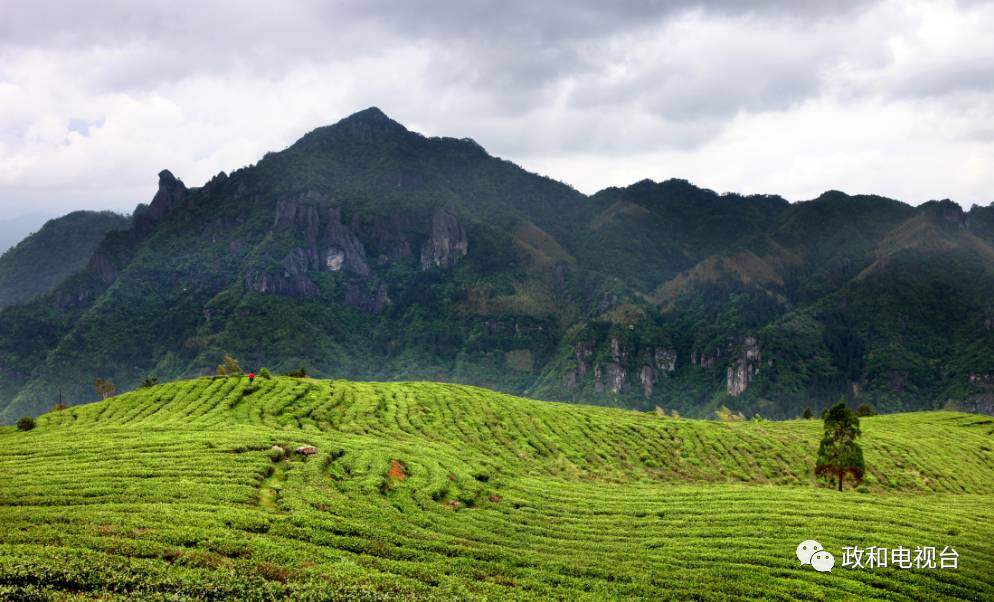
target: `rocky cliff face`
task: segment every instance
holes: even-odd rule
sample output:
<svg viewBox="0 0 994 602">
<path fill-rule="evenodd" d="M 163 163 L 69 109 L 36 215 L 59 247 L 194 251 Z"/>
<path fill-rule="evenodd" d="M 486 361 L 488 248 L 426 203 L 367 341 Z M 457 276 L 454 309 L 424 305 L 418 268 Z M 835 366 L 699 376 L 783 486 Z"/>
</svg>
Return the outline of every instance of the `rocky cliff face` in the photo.
<svg viewBox="0 0 994 602">
<path fill-rule="evenodd" d="M 427 270 L 433 267 L 452 268 L 468 251 L 468 241 L 463 227 L 453 215 L 442 209 L 436 210 L 432 219 L 431 232 L 421 251 L 421 270 Z"/>
<path fill-rule="evenodd" d="M 603 365 L 599 364 L 595 365 L 594 370 L 594 388 L 596 393 L 603 393 L 606 391 L 612 394 L 617 394 L 621 392 L 626 380 L 627 373 L 624 367 L 617 363 L 611 362 Z"/>
<path fill-rule="evenodd" d="M 323 266 L 319 266 L 329 271 L 339 271 L 344 269 L 362 276 L 369 275 L 370 271 L 366 261 L 366 254 L 362 244 L 349 227 L 343 225 L 341 219 L 341 211 L 337 208 L 330 208 L 328 212 L 328 220 L 326 229 L 319 249 L 323 260 Z"/>
<path fill-rule="evenodd" d="M 677 355 L 676 351 L 670 348 L 650 346 L 629 350 L 618 336 L 612 336 L 603 344 L 589 340 L 576 342 L 574 346 L 574 355 L 576 362 L 576 369 L 565 373 L 561 378 L 561 384 L 567 390 L 572 390 L 583 383 L 588 374 L 592 374 L 594 392 L 602 394 L 620 394 L 629 383 L 632 374 L 647 398 L 652 396 L 655 384 L 662 378 L 666 378 L 676 369 Z M 597 355 L 603 359 L 596 360 Z"/>
<path fill-rule="evenodd" d="M 709 369 L 715 366 L 722 356 L 722 350 L 720 347 L 709 351 L 699 351 L 695 350 L 691 352 L 691 364 L 705 369 Z M 730 349 L 725 351 L 726 355 L 730 352 Z"/>
<path fill-rule="evenodd" d="M 737 396 L 741 395 L 759 372 L 761 353 L 760 347 L 756 338 L 748 335 L 743 342 L 743 347 L 741 356 L 733 359 L 727 369 L 726 385 L 727 393 L 732 396 Z"/>
<path fill-rule="evenodd" d="M 135 219 L 135 226 L 140 229 L 148 227 L 159 220 L 178 206 L 187 198 L 189 192 L 183 182 L 175 177 L 169 170 L 163 170 L 158 175 L 159 180 L 157 192 L 150 204 L 143 212 L 136 214 Z"/>
<path fill-rule="evenodd" d="M 274 234 L 285 233 L 298 239 L 303 245 L 290 251 L 285 260 L 285 267 L 295 273 L 311 271 L 340 271 L 344 269 L 363 276 L 369 274 L 364 247 L 349 227 L 343 225 L 341 211 L 338 207 L 325 207 L 314 203 L 328 203 L 330 199 L 316 193 L 309 193 L 304 200 L 281 201 L 278 205 L 273 227 Z"/>
<path fill-rule="evenodd" d="M 648 398 L 652 396 L 655 384 L 663 377 L 667 377 L 676 370 L 677 354 L 675 350 L 658 347 L 643 348 L 639 354 L 638 381 L 642 388 L 644 396 Z"/>
<path fill-rule="evenodd" d="M 967 379 L 974 392 L 969 398 L 963 409 L 973 412 L 994 415 L 994 373 L 986 372 L 984 373 L 969 373 Z"/>
<path fill-rule="evenodd" d="M 310 193 L 300 199 L 282 200 L 277 204 L 275 217 L 272 228 L 273 232 L 287 232 L 296 234 L 312 245 L 316 243 L 320 223 L 318 202 L 325 198 L 317 193 Z"/>
<path fill-rule="evenodd" d="M 277 294 L 293 296 L 304 296 L 317 294 L 318 288 L 307 274 L 315 272 L 328 271 L 332 272 L 345 271 L 361 276 L 370 275 L 363 244 L 348 226 L 343 224 L 340 208 L 328 206 L 333 199 L 315 192 L 310 192 L 301 198 L 279 201 L 270 235 L 295 241 L 295 245 L 281 258 L 281 271 L 251 272 L 246 275 L 245 282 L 249 289 L 262 294 Z"/>
<path fill-rule="evenodd" d="M 577 363 L 578 376 L 580 380 L 586 376 L 588 369 L 588 363 L 593 358 L 594 342 L 588 341 L 579 341 L 574 347 L 574 351 Z"/>
<path fill-rule="evenodd" d="M 362 277 L 372 277 L 365 245 L 360 236 L 368 242 L 375 255 L 384 260 L 401 260 L 412 256 L 412 241 L 420 237 L 415 222 L 404 216 L 374 217 L 353 216 L 348 225 L 344 222 L 341 209 L 334 205 L 334 199 L 316 192 L 311 192 L 301 197 L 278 202 L 271 236 L 296 241 L 296 245 L 282 256 L 280 272 L 252 272 L 246 278 L 246 286 L 259 293 L 298 296 L 317 294 L 318 289 L 307 275 L 314 272 L 343 272 Z M 421 247 L 420 264 L 423 271 L 433 267 L 450 268 L 468 253 L 468 243 L 464 228 L 454 216 L 440 208 L 434 213 L 427 238 Z M 379 311 L 390 301 L 384 287 L 375 284 L 370 290 L 354 286 L 347 289 L 346 303 L 370 311 Z"/>
</svg>

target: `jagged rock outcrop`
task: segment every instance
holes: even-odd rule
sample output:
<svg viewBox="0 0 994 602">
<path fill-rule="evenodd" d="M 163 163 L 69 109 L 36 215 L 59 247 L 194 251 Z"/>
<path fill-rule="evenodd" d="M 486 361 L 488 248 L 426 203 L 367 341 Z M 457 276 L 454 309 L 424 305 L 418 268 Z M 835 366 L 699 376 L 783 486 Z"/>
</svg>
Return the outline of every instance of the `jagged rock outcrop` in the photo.
<svg viewBox="0 0 994 602">
<path fill-rule="evenodd" d="M 139 205 L 134 214 L 131 229 L 108 233 L 88 261 L 86 271 L 93 276 L 100 286 L 95 288 L 88 286 L 84 289 L 72 291 L 57 291 L 52 300 L 53 306 L 60 308 L 86 304 L 114 281 L 130 260 L 133 249 L 148 235 L 153 231 L 162 218 L 182 204 L 189 197 L 189 191 L 183 182 L 175 177 L 169 170 L 162 170 L 158 175 L 158 189 L 149 205 Z"/>
<path fill-rule="evenodd" d="M 369 273 L 369 268 L 366 262 L 365 250 L 362 244 L 349 228 L 343 225 L 341 219 L 341 210 L 337 208 L 330 208 L 328 216 L 328 222 L 321 245 L 321 251 L 323 262 L 321 268 L 330 271 L 339 271 L 344 269 L 366 277 Z"/>
<path fill-rule="evenodd" d="M 578 341 L 574 346 L 573 350 L 576 360 L 577 370 L 568 372 L 561 377 L 561 385 L 567 390 L 573 390 L 577 385 L 578 381 L 582 380 L 587 374 L 589 367 L 588 363 L 593 356 L 594 343 L 590 341 Z"/>
<path fill-rule="evenodd" d="M 626 378 L 626 371 L 624 367 L 615 363 L 607 363 L 603 365 L 597 363 L 594 367 L 594 388 L 595 392 L 600 393 L 609 392 L 613 394 L 617 394 L 621 392 Z"/>
<path fill-rule="evenodd" d="M 598 345 L 595 341 L 585 340 L 574 343 L 573 352 L 576 362 L 576 369 L 561 375 L 561 385 L 567 390 L 574 390 L 592 370 L 595 393 L 623 393 L 630 374 L 637 381 L 646 397 L 651 397 L 656 382 L 676 370 L 677 352 L 670 348 L 649 346 L 634 350 L 628 348 L 619 336 L 610 336 L 606 342 L 606 361 L 594 361 Z"/>
<path fill-rule="evenodd" d="M 436 210 L 432 219 L 431 232 L 421 249 L 421 267 L 424 272 L 432 267 L 451 268 L 468 253 L 468 243 L 464 229 L 455 216 L 442 209 Z"/>
<path fill-rule="evenodd" d="M 715 366 L 715 365 L 722 356 L 722 350 L 719 348 L 711 352 L 700 351 L 702 352 L 692 351 L 691 354 L 691 364 L 705 369 L 709 369 Z"/>
<path fill-rule="evenodd" d="M 727 369 L 726 387 L 728 395 L 735 396 L 741 395 L 759 372 L 761 360 L 761 351 L 757 339 L 751 336 L 746 336 L 743 343 L 743 351 L 741 356 L 732 360 Z"/>
<path fill-rule="evenodd" d="M 203 188 L 206 192 L 215 193 L 222 189 L 229 180 L 228 176 L 224 171 L 220 171 L 205 184 Z"/>
<path fill-rule="evenodd" d="M 638 381 L 646 398 L 652 397 L 655 383 L 662 377 L 666 377 L 676 370 L 677 352 L 671 349 L 658 347 L 646 347 L 639 351 L 639 358 Z"/>
<path fill-rule="evenodd" d="M 289 232 L 300 236 L 307 244 L 312 246 L 316 244 L 320 225 L 320 214 L 318 205 L 297 200 L 281 200 L 277 205 L 275 217 L 272 229 L 275 232 Z M 305 195 L 304 200 L 319 201 L 323 198 L 316 194 L 310 195 Z"/>
<path fill-rule="evenodd" d="M 369 275 L 369 270 L 363 245 L 349 227 L 342 223 L 341 209 L 334 207 L 322 207 L 317 204 L 330 202 L 329 198 L 313 192 L 306 195 L 303 200 L 283 200 L 278 205 L 273 227 L 273 233 L 287 233 L 297 238 L 301 246 L 290 251 L 285 261 L 294 272 L 301 273 L 307 271 L 334 271 L 347 270 L 360 275 Z M 325 224 L 322 233 L 322 220 Z"/>
<path fill-rule="evenodd" d="M 604 382 L 602 388 L 613 394 L 620 393 L 626 380 L 627 372 L 624 366 L 628 358 L 628 354 L 627 350 L 623 348 L 618 337 L 612 336 L 609 340 L 609 353 L 612 361 L 605 364 L 603 371 Z"/>
<path fill-rule="evenodd" d="M 644 394 L 646 398 L 651 397 L 656 377 L 653 368 L 650 366 L 643 365 L 639 370 L 638 376 L 639 382 L 643 389 Z"/>
<path fill-rule="evenodd" d="M 340 208 L 324 206 L 333 200 L 314 191 L 298 199 L 284 200 L 278 203 L 272 231 L 276 236 L 287 236 L 296 243 L 280 260 L 281 272 L 253 272 L 246 275 L 245 283 L 248 288 L 258 293 L 303 296 L 317 294 L 318 288 L 307 274 L 312 272 L 329 271 L 346 271 L 362 276 L 368 276 L 370 272 L 362 243 L 349 227 L 343 224 Z M 355 293 L 345 300 L 364 307 L 381 307 L 376 295 L 370 301 Z"/>
<path fill-rule="evenodd" d="M 182 181 L 178 179 L 168 170 L 162 170 L 158 175 L 159 179 L 158 190 L 156 194 L 146 210 L 136 217 L 136 225 L 140 219 L 157 221 L 185 200 L 188 194 L 188 190 Z"/>
<path fill-rule="evenodd" d="M 577 361 L 578 371 L 580 380 L 586 376 L 588 369 L 588 365 L 587 363 L 593 356 L 594 343 L 589 341 L 576 342 L 575 349 L 575 354 Z"/>
<path fill-rule="evenodd" d="M 655 365 L 656 369 L 664 372 L 671 373 L 675 371 L 677 359 L 677 352 L 671 349 L 655 348 L 654 355 Z"/>
</svg>

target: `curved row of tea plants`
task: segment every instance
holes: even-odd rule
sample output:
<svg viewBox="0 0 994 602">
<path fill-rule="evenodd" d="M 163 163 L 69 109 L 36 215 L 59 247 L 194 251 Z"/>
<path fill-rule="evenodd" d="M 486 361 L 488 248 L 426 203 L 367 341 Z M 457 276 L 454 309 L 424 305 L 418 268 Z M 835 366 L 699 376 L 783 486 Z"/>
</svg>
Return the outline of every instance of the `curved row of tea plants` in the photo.
<svg viewBox="0 0 994 602">
<path fill-rule="evenodd" d="M 0 599 L 273 599 L 435 598 L 440 599 L 771 598 L 835 599 L 846 595 L 882 599 L 991 598 L 994 576 L 994 421 L 973 415 L 938 413 L 881 416 L 863 420 L 867 483 L 843 494 L 818 486 L 811 474 L 821 421 L 725 423 L 667 418 L 636 412 L 525 400 L 466 386 L 419 383 L 378 383 L 225 377 L 170 383 L 41 416 L 34 431 L 0 430 Z M 811 537 L 838 554 L 843 546 L 953 546 L 960 554 L 959 569 L 843 569 L 823 574 L 797 564 L 793 547 Z M 292 452 L 300 445 L 315 445 L 319 453 L 308 457 Z"/>
</svg>

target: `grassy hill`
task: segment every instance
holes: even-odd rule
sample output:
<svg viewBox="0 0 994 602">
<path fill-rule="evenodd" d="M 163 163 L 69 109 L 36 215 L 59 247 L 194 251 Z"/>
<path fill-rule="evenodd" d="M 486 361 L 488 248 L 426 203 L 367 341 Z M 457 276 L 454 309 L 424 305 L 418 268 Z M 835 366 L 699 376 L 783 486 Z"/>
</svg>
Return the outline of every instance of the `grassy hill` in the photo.
<svg viewBox="0 0 994 602">
<path fill-rule="evenodd" d="M 99 402 L 44 414 L 32 432 L 0 427 L 0 599 L 265 599 L 290 595 L 295 599 L 604 599 L 636 596 L 657 599 L 801 598 L 994 599 L 994 421 L 956 412 L 897 414 L 862 420 L 868 477 L 861 488 L 841 494 L 817 485 L 811 473 L 821 421 L 724 423 L 670 418 L 624 410 L 533 401 L 466 386 L 424 383 L 364 383 L 278 378 L 251 383 L 240 377 L 209 377 L 146 388 Z M 793 548 L 813 537 L 840 558 L 842 546 L 953 546 L 960 554 L 959 570 L 843 569 L 824 574 L 798 565 Z M 310 458 L 292 452 L 303 444 L 318 448 Z"/>
</svg>

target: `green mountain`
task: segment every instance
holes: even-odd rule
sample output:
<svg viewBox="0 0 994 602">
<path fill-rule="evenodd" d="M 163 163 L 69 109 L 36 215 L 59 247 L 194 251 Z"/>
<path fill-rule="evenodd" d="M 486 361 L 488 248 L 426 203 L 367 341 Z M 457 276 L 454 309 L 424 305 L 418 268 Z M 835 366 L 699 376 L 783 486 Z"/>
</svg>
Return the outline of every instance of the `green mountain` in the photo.
<svg viewBox="0 0 994 602">
<path fill-rule="evenodd" d="M 0 308 L 22 303 L 51 290 L 67 278 L 83 269 L 101 241 L 110 231 L 126 229 L 130 223 L 127 217 L 111 212 L 77 211 L 45 223 L 38 231 L 31 234 L 0 256 Z"/>
<path fill-rule="evenodd" d="M 648 409 L 658 406 L 692 416 L 710 416 L 721 404 L 748 415 L 790 418 L 809 406 L 817 411 L 843 394 L 887 411 L 942 408 L 994 412 L 993 311 L 994 206 L 964 211 L 948 201 L 912 207 L 898 201 L 832 192 L 795 205 L 775 196 L 719 194 L 680 180 L 646 181 L 589 196 L 494 157 L 470 139 L 431 138 L 409 131 L 374 108 L 309 133 L 289 148 L 193 189 L 164 170 L 152 202 L 136 210 L 131 228 L 107 234 L 83 268 L 46 295 L 0 312 L 0 420 L 9 422 L 63 402 L 95 400 L 94 379 L 111 378 L 121 390 L 136 387 L 147 375 L 168 379 L 210 373 L 227 352 L 249 366 L 288 372 L 303 365 L 314 375 L 379 380 L 420 379 L 462 382 L 535 397 Z"/>
<path fill-rule="evenodd" d="M 32 431 L 0 426 L 0 517 L 0 598 L 7 600 L 658 600 L 990 600 L 994 587 L 994 454 L 991 450 L 992 419 L 952 412 L 919 412 L 861 419 L 867 476 L 860 487 L 839 492 L 813 475 L 822 424 L 819 420 L 717 422 L 517 398 L 470 386 L 435 383 L 374 383 L 209 376 L 144 388 L 108 400 L 44 414 Z M 795 547 L 814 538 L 837 560 L 830 574 L 799 563 Z M 866 566 L 870 546 L 910 549 L 909 566 Z M 862 566 L 847 567 L 844 551 L 846 546 L 862 549 Z M 931 569 L 915 549 L 935 547 Z"/>
<path fill-rule="evenodd" d="M 5 252 L 34 232 L 55 216 L 46 213 L 32 212 L 12 218 L 0 219 L 0 252 Z"/>
</svg>

